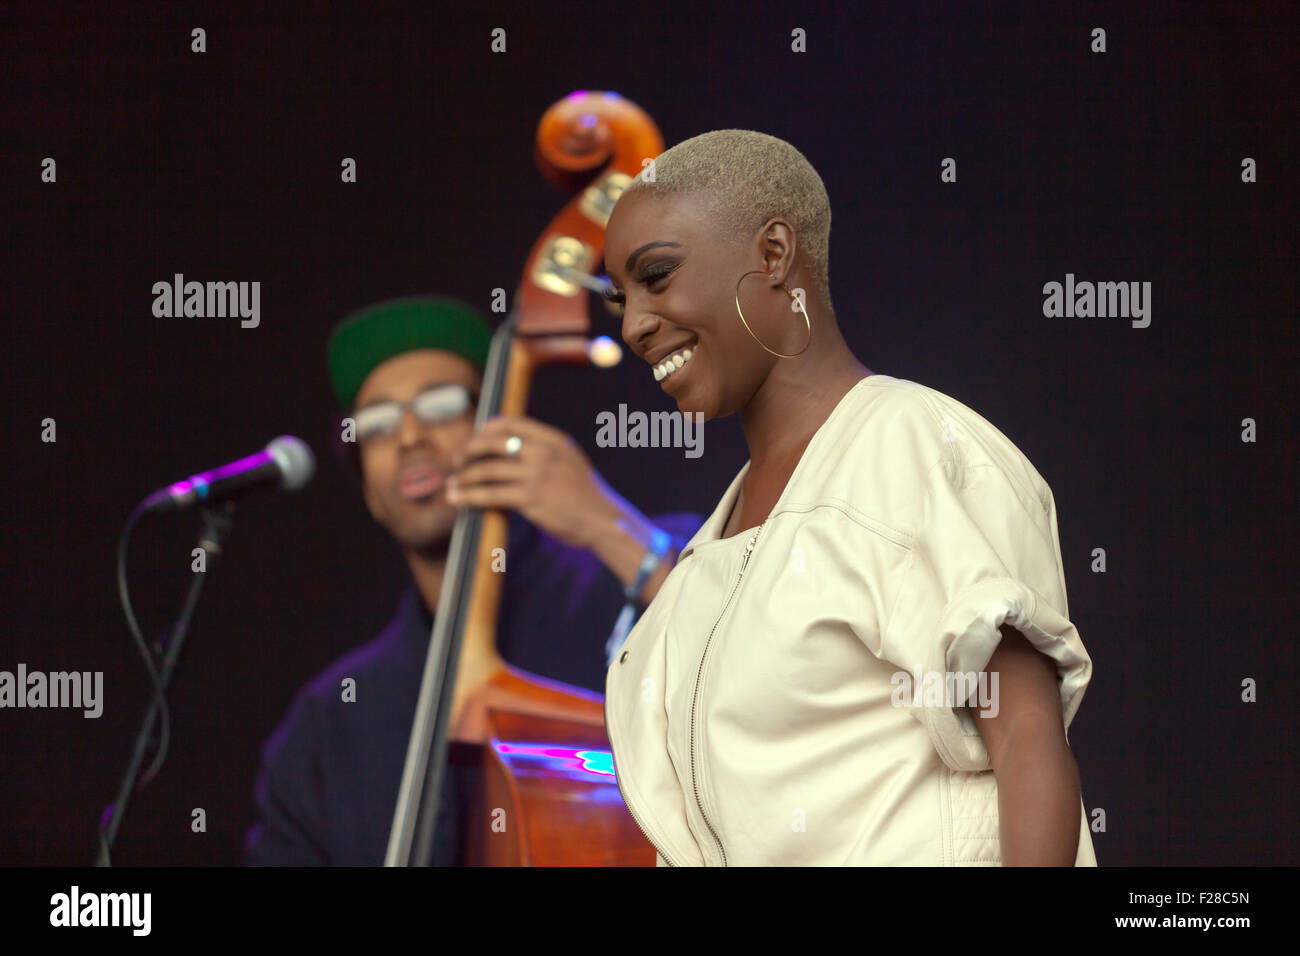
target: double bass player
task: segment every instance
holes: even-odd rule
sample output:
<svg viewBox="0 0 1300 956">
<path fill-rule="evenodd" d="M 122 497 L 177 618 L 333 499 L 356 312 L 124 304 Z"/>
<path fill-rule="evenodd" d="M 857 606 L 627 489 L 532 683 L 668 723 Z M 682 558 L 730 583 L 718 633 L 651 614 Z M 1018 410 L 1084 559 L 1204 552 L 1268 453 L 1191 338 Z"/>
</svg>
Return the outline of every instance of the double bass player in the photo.
<svg viewBox="0 0 1300 956">
<path fill-rule="evenodd" d="M 584 688 L 595 700 L 604 681 L 605 639 L 654 542 L 671 541 L 636 598 L 643 605 L 652 598 L 680 548 L 700 524 L 697 515 L 673 515 L 650 520 L 606 484 L 571 437 L 548 425 L 520 416 L 502 416 L 473 434 L 473 415 L 490 336 L 485 322 L 463 302 L 430 297 L 382 302 L 348 317 L 335 328 L 329 344 L 329 371 L 338 407 L 357 423 L 352 457 L 367 510 L 403 550 L 412 580 L 388 626 L 373 640 L 342 657 L 302 688 L 265 746 L 255 794 L 259 817 L 246 838 L 245 862 L 251 865 L 379 865 L 384 859 L 434 612 L 438 605 L 449 537 L 460 505 L 506 510 L 511 515 L 498 648 L 506 660 L 522 669 Z M 465 768 L 448 766 L 431 862 L 444 865 L 460 862 L 467 781 Z M 472 690 L 474 674 L 458 677 L 457 694 Z M 354 681 L 352 700 L 340 691 L 346 679 Z"/>
</svg>

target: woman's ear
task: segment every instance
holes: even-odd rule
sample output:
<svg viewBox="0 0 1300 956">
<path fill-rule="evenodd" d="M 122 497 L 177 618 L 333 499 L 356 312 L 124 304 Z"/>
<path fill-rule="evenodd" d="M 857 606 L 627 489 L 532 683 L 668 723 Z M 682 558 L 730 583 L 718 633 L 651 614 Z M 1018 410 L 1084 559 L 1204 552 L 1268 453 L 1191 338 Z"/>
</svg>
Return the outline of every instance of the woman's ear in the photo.
<svg viewBox="0 0 1300 956">
<path fill-rule="evenodd" d="M 759 232 L 757 238 L 760 253 L 766 270 L 777 285 L 785 284 L 790 273 L 794 270 L 797 251 L 797 236 L 792 226 L 784 218 L 774 217 L 767 222 Z"/>
</svg>

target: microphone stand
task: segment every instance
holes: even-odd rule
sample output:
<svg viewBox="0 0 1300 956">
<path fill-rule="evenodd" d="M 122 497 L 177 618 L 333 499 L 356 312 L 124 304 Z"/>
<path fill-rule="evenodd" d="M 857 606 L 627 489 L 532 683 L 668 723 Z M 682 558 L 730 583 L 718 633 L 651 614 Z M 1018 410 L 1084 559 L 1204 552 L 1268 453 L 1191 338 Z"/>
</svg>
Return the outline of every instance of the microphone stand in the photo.
<svg viewBox="0 0 1300 956">
<path fill-rule="evenodd" d="M 183 646 L 190 621 L 213 560 L 221 555 L 223 540 L 230 532 L 234 503 L 226 500 L 219 512 L 207 506 L 200 507 L 204 525 L 197 544 L 204 550 L 208 561 L 205 572 L 195 572 L 181 614 L 166 642 L 162 668 L 159 674 L 160 685 L 165 692 Z M 95 866 L 111 866 L 109 853 L 133 791 L 159 715 L 157 695 L 151 693 L 150 701 L 134 743 L 132 755 L 114 802 L 101 813 L 100 847 Z M 109 817 L 107 824 L 103 822 L 105 816 Z"/>
</svg>

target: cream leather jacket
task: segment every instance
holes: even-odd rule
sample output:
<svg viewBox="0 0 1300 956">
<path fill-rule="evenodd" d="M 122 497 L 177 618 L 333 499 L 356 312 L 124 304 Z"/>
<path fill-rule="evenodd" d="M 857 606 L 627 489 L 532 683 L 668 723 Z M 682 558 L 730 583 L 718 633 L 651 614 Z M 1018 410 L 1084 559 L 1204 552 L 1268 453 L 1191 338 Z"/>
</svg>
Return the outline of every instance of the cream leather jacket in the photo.
<svg viewBox="0 0 1300 956">
<path fill-rule="evenodd" d="M 984 743 L 963 703 L 959 674 L 975 680 L 997 647 L 1003 622 L 1014 627 L 1057 665 L 1063 723 L 1068 730 L 1091 676 L 1091 660 L 1069 618 L 1052 492 L 1028 460 L 999 430 L 966 406 L 928 386 L 877 374 L 855 384 L 814 436 L 765 524 L 719 539 L 749 464 L 736 476 L 711 517 L 690 542 L 606 674 L 606 724 L 623 799 L 658 852 L 659 865 L 1000 865 L 997 787 Z M 1097 865 L 1082 803 L 1076 865 Z M 997 690 L 987 678 L 981 703 Z"/>
</svg>

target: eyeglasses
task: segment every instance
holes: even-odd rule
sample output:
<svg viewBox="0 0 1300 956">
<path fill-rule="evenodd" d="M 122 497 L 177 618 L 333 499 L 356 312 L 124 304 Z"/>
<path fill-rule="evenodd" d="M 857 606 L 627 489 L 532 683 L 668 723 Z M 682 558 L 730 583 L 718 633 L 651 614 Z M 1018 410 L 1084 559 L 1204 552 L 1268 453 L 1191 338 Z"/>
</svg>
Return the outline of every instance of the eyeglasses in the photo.
<svg viewBox="0 0 1300 956">
<path fill-rule="evenodd" d="M 386 401 L 368 405 L 355 410 L 352 416 L 356 426 L 356 438 L 358 442 L 365 442 L 395 434 L 399 428 L 407 407 L 412 410 L 420 422 L 426 425 L 438 425 L 457 419 L 470 410 L 477 396 L 468 387 L 458 384 L 443 384 L 428 388 L 406 402 Z"/>
</svg>

